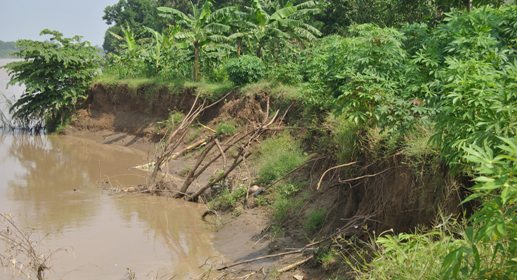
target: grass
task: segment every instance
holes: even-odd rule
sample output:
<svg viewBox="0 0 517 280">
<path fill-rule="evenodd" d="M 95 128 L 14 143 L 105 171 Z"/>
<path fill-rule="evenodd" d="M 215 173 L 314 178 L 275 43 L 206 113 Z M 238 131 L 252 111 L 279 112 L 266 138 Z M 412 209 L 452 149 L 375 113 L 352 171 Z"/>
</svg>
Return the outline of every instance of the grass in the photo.
<svg viewBox="0 0 517 280">
<path fill-rule="evenodd" d="M 339 254 L 334 249 L 330 249 L 320 254 L 317 258 L 317 259 L 325 270 L 328 270 L 335 266 L 338 262 L 339 258 Z"/>
<path fill-rule="evenodd" d="M 320 208 L 310 211 L 307 215 L 303 225 L 304 229 L 307 234 L 313 234 L 321 228 L 324 224 L 327 212 L 325 209 Z"/>
<path fill-rule="evenodd" d="M 351 121 L 344 115 L 329 114 L 325 120 L 323 125 L 327 131 L 331 132 L 330 139 L 324 139 L 333 144 L 332 148 L 335 155 L 336 159 L 338 163 L 345 163 L 353 161 L 356 156 L 357 150 L 357 142 L 359 128 L 356 124 Z"/>
<path fill-rule="evenodd" d="M 434 135 L 434 131 L 430 125 L 426 125 L 420 124 L 415 127 L 415 129 L 405 135 L 404 140 L 404 145 L 402 149 L 403 154 L 407 157 L 421 161 L 423 161 L 427 158 L 431 157 L 435 157 L 439 155 L 439 151 L 437 147 L 431 143 L 430 139 Z"/>
<path fill-rule="evenodd" d="M 439 231 L 430 231 L 432 232 L 417 234 L 401 234 L 392 236 L 390 235 L 378 238 L 375 243 L 381 248 L 376 252 L 372 261 L 363 269 L 359 272 L 358 279 L 378 279 L 382 280 L 395 279 L 441 279 L 442 265 L 443 259 L 453 247 L 455 242 L 451 236 Z"/>
<path fill-rule="evenodd" d="M 235 208 L 238 202 L 242 200 L 246 197 L 247 188 L 243 187 L 239 187 L 231 191 L 227 187 L 218 195 L 208 203 L 208 208 L 216 210 L 227 210 Z"/>
<path fill-rule="evenodd" d="M 221 136 L 228 136 L 232 135 L 237 131 L 235 123 L 232 121 L 222 121 L 217 125 L 216 130 L 216 135 Z"/>
<path fill-rule="evenodd" d="M 182 88 L 195 88 L 197 92 L 201 98 L 205 98 L 213 102 L 223 97 L 223 96 L 234 88 L 234 85 L 230 82 L 220 82 L 216 83 L 210 82 L 197 82 L 187 81 L 182 84 Z"/>
<path fill-rule="evenodd" d="M 182 113 L 177 111 L 174 111 L 170 113 L 168 118 L 165 120 L 157 123 L 158 127 L 161 128 L 165 128 L 169 130 L 171 130 L 175 128 L 182 122 L 185 117 L 186 116 Z"/>
<path fill-rule="evenodd" d="M 263 80 L 256 83 L 248 84 L 241 88 L 241 92 L 242 92 L 249 96 L 254 96 L 259 95 L 263 93 L 267 93 L 274 98 L 280 99 L 288 101 L 298 101 L 302 99 L 302 91 L 300 87 L 290 85 L 286 85 Z"/>
<path fill-rule="evenodd" d="M 287 133 L 284 133 L 279 136 L 267 139 L 260 144 L 258 153 L 258 157 L 256 157 L 255 161 L 258 167 L 258 181 L 262 184 L 268 184 L 279 178 L 280 178 L 305 162 L 307 158 L 300 146 L 299 142 Z"/>
<path fill-rule="evenodd" d="M 127 78 L 120 78 L 114 75 L 106 73 L 96 78 L 93 82 L 93 84 L 101 84 L 109 86 L 118 86 L 123 85 L 127 87 L 131 92 L 135 92 L 140 89 L 145 88 L 147 93 L 151 94 L 156 93 L 165 88 L 171 93 L 178 93 L 186 89 L 195 89 L 201 98 L 205 98 L 211 101 L 216 101 L 234 88 L 233 84 L 230 82 L 220 82 L 216 83 L 206 82 L 198 82 L 178 80 L 169 80 L 159 77 L 147 78 L 149 77 Z"/>
</svg>

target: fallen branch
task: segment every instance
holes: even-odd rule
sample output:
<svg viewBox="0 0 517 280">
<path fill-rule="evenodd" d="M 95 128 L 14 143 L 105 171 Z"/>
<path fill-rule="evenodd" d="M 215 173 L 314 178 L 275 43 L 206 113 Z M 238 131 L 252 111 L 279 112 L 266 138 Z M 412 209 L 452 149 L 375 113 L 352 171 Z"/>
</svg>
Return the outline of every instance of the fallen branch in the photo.
<svg viewBox="0 0 517 280">
<path fill-rule="evenodd" d="M 333 170 L 349 166 L 356 164 L 358 162 L 351 162 L 349 163 L 343 164 L 332 167 L 328 169 L 324 172 L 320 178 L 319 183 L 318 181 L 317 188 L 315 189 L 319 190 L 322 182 L 327 173 Z"/>
<path fill-rule="evenodd" d="M 284 267 L 278 270 L 279 273 L 283 273 L 295 268 L 299 266 L 304 264 L 312 259 L 313 259 L 314 256 L 312 255 L 308 257 L 299 261 Z"/>
<path fill-rule="evenodd" d="M 373 174 L 366 175 L 357 177 L 344 180 L 339 180 L 339 183 L 345 183 L 354 181 L 368 178 L 375 177 L 384 173 L 393 168 L 389 168 L 380 172 Z"/>
<path fill-rule="evenodd" d="M 217 269 L 219 271 L 243 264 L 249 263 L 261 260 L 278 257 L 295 254 L 300 254 L 308 250 L 313 249 L 311 248 L 304 247 L 299 249 L 291 251 L 274 254 L 268 255 L 263 256 L 251 259 L 241 261 L 237 262 L 221 267 Z"/>
<path fill-rule="evenodd" d="M 171 158 L 172 160 L 184 155 L 196 149 L 201 146 L 206 145 L 209 138 L 205 138 L 207 139 L 202 139 L 188 146 L 182 150 L 178 152 L 173 154 Z"/>
</svg>

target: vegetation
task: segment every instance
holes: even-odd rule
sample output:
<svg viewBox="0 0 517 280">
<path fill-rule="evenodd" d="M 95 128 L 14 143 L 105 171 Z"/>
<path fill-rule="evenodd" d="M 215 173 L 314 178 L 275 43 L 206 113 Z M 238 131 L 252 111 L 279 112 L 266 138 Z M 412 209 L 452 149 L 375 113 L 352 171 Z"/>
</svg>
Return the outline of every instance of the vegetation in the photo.
<svg viewBox="0 0 517 280">
<path fill-rule="evenodd" d="M 91 46 L 88 42 L 81 42 L 79 37 L 67 38 L 57 31 L 43 30 L 40 35 L 49 35 L 51 40 L 42 42 L 29 40 L 21 40 L 16 43 L 20 50 L 14 54 L 24 60 L 9 63 L 5 67 L 11 77 L 10 84 L 23 84 L 26 88 L 24 94 L 11 106 L 12 118 L 28 127 L 42 127 L 44 123 L 50 131 L 54 130 L 67 119 L 74 110 L 76 104 L 86 98 L 86 90 L 99 70 L 100 58 L 95 47 Z"/>
<path fill-rule="evenodd" d="M 390 232 L 376 236 L 371 250 L 354 259 L 362 262 L 354 267 L 346 250 L 333 249 L 319 260 L 329 268 L 339 259 L 352 268 L 359 279 L 515 279 L 517 271 L 517 215 L 516 167 L 517 149 L 517 6 L 511 1 L 415 1 L 393 0 L 285 1 L 281 0 L 225 1 L 178 1 L 122 0 L 106 9 L 106 21 L 114 24 L 108 32 L 106 48 L 109 52 L 102 70 L 104 81 L 181 85 L 194 88 L 201 97 L 216 99 L 236 86 L 249 94 L 268 92 L 272 97 L 301 108 L 291 124 L 296 130 L 297 139 L 287 131 L 261 141 L 252 159 L 257 171 L 257 184 L 271 187 L 272 222 L 277 229 L 302 207 L 302 185 L 283 178 L 308 159 L 302 147 L 325 155 L 330 165 L 356 162 L 367 167 L 399 157 L 411 162 L 408 169 L 422 163 L 445 169 L 453 176 L 461 177 L 469 192 L 463 203 L 473 208 L 473 214 L 463 217 L 465 225 L 449 221 L 435 228 L 394 235 Z M 49 42 L 20 41 L 18 55 L 26 60 L 7 65 L 15 83 L 26 83 L 27 93 L 13 105 L 14 117 L 26 122 L 45 119 L 48 125 L 62 123 L 84 95 L 85 89 L 98 70 L 99 60 L 94 48 L 76 38 L 69 39 L 56 32 L 44 31 L 53 36 Z M 330 209 L 316 208 L 309 212 L 301 224 L 306 234 L 313 235 L 323 228 Z M 245 188 L 232 191 L 226 189 L 210 203 L 213 209 L 230 209 L 247 194 Z M 227 136 L 236 133 L 236 125 L 229 120 L 217 125 L 217 136 Z M 173 127 L 180 116 L 173 114 L 164 125 Z M 435 171 L 419 167 L 418 173 Z"/>
<path fill-rule="evenodd" d="M 259 148 L 258 158 L 256 160 L 258 167 L 258 181 L 263 184 L 267 184 L 272 182 L 277 179 L 281 178 L 289 172 L 301 165 L 306 159 L 306 157 L 296 140 L 293 139 L 287 132 L 276 137 L 268 139 L 263 142 L 262 143 Z"/>
</svg>

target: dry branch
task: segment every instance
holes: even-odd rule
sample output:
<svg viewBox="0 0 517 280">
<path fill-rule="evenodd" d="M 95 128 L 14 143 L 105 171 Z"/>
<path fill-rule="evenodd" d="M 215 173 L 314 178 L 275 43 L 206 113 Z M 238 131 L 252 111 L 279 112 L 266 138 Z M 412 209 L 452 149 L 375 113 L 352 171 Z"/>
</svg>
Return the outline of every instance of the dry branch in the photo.
<svg viewBox="0 0 517 280">
<path fill-rule="evenodd" d="M 312 249 L 304 247 L 296 250 L 279 253 L 275 254 L 267 255 L 251 259 L 241 261 L 237 262 L 221 267 L 217 269 L 219 271 L 243 264 L 254 262 L 261 260 L 278 257 L 295 254 L 299 254 L 304 253 L 302 252 Z"/>
<path fill-rule="evenodd" d="M 319 183 L 318 181 L 317 188 L 315 189 L 319 190 L 322 182 L 327 173 L 333 170 L 349 166 L 356 164 L 358 162 L 351 162 L 349 163 L 343 164 L 332 167 L 328 169 L 324 172 L 320 178 Z"/>
<path fill-rule="evenodd" d="M 313 259 L 314 256 L 312 255 L 299 261 L 284 267 L 278 270 L 279 273 L 283 273 L 295 268 L 299 266 L 304 264 L 312 259 Z"/>
</svg>

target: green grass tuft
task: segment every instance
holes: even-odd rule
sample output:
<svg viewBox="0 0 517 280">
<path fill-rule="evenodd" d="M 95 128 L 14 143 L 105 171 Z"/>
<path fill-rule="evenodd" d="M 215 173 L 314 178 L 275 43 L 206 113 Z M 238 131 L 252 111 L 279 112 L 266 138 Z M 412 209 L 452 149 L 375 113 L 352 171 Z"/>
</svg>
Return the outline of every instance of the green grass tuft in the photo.
<svg viewBox="0 0 517 280">
<path fill-rule="evenodd" d="M 313 234 L 320 229 L 324 224 L 327 212 L 325 209 L 319 208 L 317 209 L 311 210 L 307 216 L 303 226 L 306 233 L 309 234 Z"/>
<path fill-rule="evenodd" d="M 307 157 L 303 152 L 298 141 L 297 141 L 287 133 L 284 133 L 277 137 L 268 139 L 262 142 L 259 148 L 259 156 L 255 159 L 258 167 L 258 179 L 259 183 L 268 184 L 288 173 L 305 162 Z"/>
</svg>

